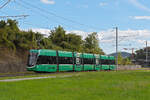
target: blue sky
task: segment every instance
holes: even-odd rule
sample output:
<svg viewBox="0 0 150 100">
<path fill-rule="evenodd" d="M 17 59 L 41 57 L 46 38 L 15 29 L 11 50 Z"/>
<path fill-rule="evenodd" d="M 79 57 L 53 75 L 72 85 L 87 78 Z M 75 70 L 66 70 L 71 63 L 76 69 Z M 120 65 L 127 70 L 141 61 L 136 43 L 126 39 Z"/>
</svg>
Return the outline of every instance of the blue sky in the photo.
<svg viewBox="0 0 150 100">
<path fill-rule="evenodd" d="M 119 50 L 121 51 L 125 51 L 124 48 L 128 48 L 127 52 L 131 52 L 131 48 L 139 49 L 144 47 L 145 45 L 145 41 L 147 40 L 149 45 L 150 43 L 150 39 L 147 37 L 150 37 L 150 1 L 146 0 L 11 0 L 11 2 L 4 7 L 5 8 L 0 9 L 0 14 L 1 16 L 12 15 L 23 15 L 21 14 L 29 15 L 28 17 L 19 19 L 14 18 L 19 21 L 19 27 L 22 29 L 33 29 L 34 31 L 38 31 L 43 33 L 45 34 L 51 29 L 59 25 L 63 26 L 68 32 L 77 32 L 75 33 L 82 35 L 84 39 L 90 32 L 98 32 L 98 34 L 100 42 L 100 47 L 108 54 L 114 52 L 115 52 L 115 32 L 114 27 L 118 26 L 119 30 Z M 0 7 L 8 1 L 6 0 L 0 0 Z"/>
</svg>

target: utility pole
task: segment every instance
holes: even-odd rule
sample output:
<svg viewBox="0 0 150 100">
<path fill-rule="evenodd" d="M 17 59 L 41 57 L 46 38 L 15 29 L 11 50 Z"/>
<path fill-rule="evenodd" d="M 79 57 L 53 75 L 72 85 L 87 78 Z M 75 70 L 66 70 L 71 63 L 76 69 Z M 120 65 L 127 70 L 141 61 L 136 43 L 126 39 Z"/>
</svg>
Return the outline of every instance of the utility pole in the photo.
<svg viewBox="0 0 150 100">
<path fill-rule="evenodd" d="M 148 58 L 148 52 L 147 41 L 146 42 L 146 64 L 147 66 Z"/>
<path fill-rule="evenodd" d="M 132 48 L 132 60 L 134 60 L 134 48 Z"/>
<path fill-rule="evenodd" d="M 118 67 L 118 27 L 114 28 L 116 29 L 116 68 L 117 66 L 116 70 Z"/>
</svg>

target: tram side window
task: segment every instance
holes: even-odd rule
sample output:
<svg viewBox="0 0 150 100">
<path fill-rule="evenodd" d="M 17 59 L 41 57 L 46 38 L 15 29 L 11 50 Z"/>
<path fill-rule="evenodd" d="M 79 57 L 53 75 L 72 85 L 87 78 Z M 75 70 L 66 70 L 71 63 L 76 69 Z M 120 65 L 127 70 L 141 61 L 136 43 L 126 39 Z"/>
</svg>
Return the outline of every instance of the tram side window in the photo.
<svg viewBox="0 0 150 100">
<path fill-rule="evenodd" d="M 37 64 L 57 64 L 56 57 L 57 56 L 39 56 L 37 62 Z"/>
<path fill-rule="evenodd" d="M 58 60 L 59 60 L 59 64 L 73 64 L 73 58 L 71 57 L 59 57 Z"/>
<path fill-rule="evenodd" d="M 101 59 L 101 64 L 104 65 L 102 64 L 108 65 L 109 64 L 109 60 L 107 60 Z"/>
<path fill-rule="evenodd" d="M 95 60 L 91 58 L 82 58 L 82 62 L 85 64 L 94 64 Z"/>
</svg>

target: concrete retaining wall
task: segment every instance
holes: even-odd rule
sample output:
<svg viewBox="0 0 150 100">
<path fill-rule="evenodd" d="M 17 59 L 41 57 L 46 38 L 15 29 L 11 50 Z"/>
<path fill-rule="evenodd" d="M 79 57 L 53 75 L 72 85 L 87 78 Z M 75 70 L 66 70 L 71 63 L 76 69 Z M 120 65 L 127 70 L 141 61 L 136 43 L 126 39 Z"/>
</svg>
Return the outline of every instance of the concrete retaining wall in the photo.
<svg viewBox="0 0 150 100">
<path fill-rule="evenodd" d="M 117 69 L 118 70 L 134 70 L 142 68 L 142 66 L 140 65 L 119 65 Z"/>
</svg>

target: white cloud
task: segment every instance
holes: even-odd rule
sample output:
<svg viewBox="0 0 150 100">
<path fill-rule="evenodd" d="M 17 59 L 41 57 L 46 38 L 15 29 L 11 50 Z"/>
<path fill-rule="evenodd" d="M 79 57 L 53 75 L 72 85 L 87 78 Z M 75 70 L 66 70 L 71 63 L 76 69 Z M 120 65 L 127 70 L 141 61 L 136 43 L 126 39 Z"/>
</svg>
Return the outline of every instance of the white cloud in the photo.
<svg viewBox="0 0 150 100">
<path fill-rule="evenodd" d="M 99 5 L 100 6 L 104 6 L 108 5 L 108 4 L 104 2 L 100 2 Z"/>
<path fill-rule="evenodd" d="M 130 18 L 138 20 L 150 20 L 150 16 L 130 16 Z"/>
<path fill-rule="evenodd" d="M 144 40 L 138 40 L 138 43 L 144 44 L 146 41 Z"/>
<path fill-rule="evenodd" d="M 77 30 L 73 30 L 71 31 L 67 31 L 67 35 L 69 33 L 74 33 L 78 35 L 81 35 L 84 40 L 88 35 L 89 34 L 92 32 L 88 32 Z"/>
<path fill-rule="evenodd" d="M 134 41 L 138 42 L 139 39 L 142 39 L 140 40 L 145 39 L 148 37 L 150 37 L 150 30 L 133 30 L 127 29 L 129 30 L 120 30 L 118 31 L 119 35 L 119 37 L 120 41 L 125 42 Z M 113 31 L 108 30 L 106 31 L 101 32 L 105 35 L 103 35 L 102 43 L 104 39 L 105 41 L 108 40 L 113 40 L 111 41 L 110 41 L 111 43 L 114 39 L 115 41 L 115 32 Z"/>
<path fill-rule="evenodd" d="M 142 40 L 138 40 L 138 43 L 145 45 L 146 45 L 146 41 L 147 41 L 148 46 L 150 46 L 150 40 Z"/>
<path fill-rule="evenodd" d="M 53 0 L 39 0 L 43 3 L 48 4 L 55 4 L 55 1 Z"/>
<path fill-rule="evenodd" d="M 147 7 L 136 0 L 128 0 L 137 7 L 146 11 L 150 12 L 150 8 Z"/>
<path fill-rule="evenodd" d="M 48 29 L 42 29 L 38 28 L 40 29 L 36 28 L 38 29 L 35 28 L 30 29 L 34 32 L 38 32 L 42 34 L 47 37 L 48 35 L 49 37 L 50 30 Z"/>
</svg>

